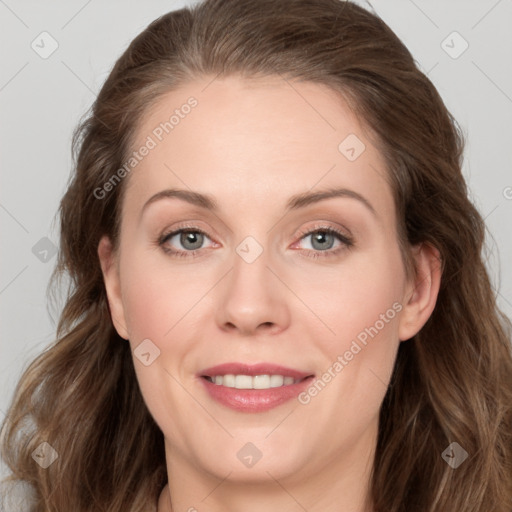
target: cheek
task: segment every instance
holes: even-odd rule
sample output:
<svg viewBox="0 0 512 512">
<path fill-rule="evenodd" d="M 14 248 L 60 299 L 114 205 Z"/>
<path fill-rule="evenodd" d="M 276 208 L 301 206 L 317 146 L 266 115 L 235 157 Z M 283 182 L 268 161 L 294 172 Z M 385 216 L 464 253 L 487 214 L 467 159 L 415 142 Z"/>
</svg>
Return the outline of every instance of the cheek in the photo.
<svg viewBox="0 0 512 512">
<path fill-rule="evenodd" d="M 172 289 L 167 290 L 163 289 L 150 280 L 140 280 L 139 284 L 135 277 L 132 284 L 137 286 L 126 286 L 124 289 L 124 306 L 127 328 L 130 335 L 130 339 L 132 343 L 140 342 L 143 339 L 148 338 L 152 340 L 158 345 L 159 341 L 172 326 L 173 313 L 179 304 L 175 293 L 172 293 Z"/>
<path fill-rule="evenodd" d="M 193 335 L 198 316 L 204 313 L 205 303 L 209 300 L 205 295 L 211 285 L 205 273 L 192 273 L 186 265 L 172 266 L 165 257 L 157 254 L 155 250 L 127 250 L 125 254 L 131 255 L 121 262 L 122 289 L 124 314 L 134 359 L 134 364 L 143 395 L 151 410 L 157 417 L 164 403 L 171 402 L 178 403 L 183 393 L 178 383 L 190 378 L 191 372 L 195 371 L 193 357 L 201 340 L 199 335 Z M 156 361 L 148 366 L 138 357 L 142 351 L 151 355 L 150 361 Z M 160 412 L 164 417 L 169 411 L 165 409 Z"/>
<path fill-rule="evenodd" d="M 169 265 L 164 256 L 158 253 L 159 249 L 137 250 L 136 246 L 131 250 L 126 248 L 126 253 L 131 255 L 121 262 L 121 285 L 125 318 L 130 337 L 135 342 L 147 338 L 152 339 L 159 346 L 165 338 L 169 337 L 174 325 L 190 311 L 191 307 L 204 292 L 196 279 L 188 274 L 185 264 L 176 271 L 170 271 Z"/>
<path fill-rule="evenodd" d="M 153 265 L 151 256 L 141 251 L 140 257 L 134 252 L 129 260 L 127 257 L 121 270 L 124 277 L 122 283 L 124 312 L 134 361 L 134 367 L 141 392 L 149 411 L 161 429 L 171 436 L 175 434 L 179 440 L 186 437 L 181 427 L 182 423 L 189 424 L 193 421 L 192 413 L 197 414 L 193 400 L 187 401 L 187 396 L 179 382 L 184 382 L 184 375 L 188 376 L 187 357 L 193 346 L 187 336 L 187 326 L 194 311 L 190 309 L 198 299 L 199 290 L 190 285 L 185 277 L 180 278 L 182 282 L 177 282 L 164 268 Z M 170 412 L 182 409 L 183 422 Z M 183 400 L 187 402 L 188 407 L 183 411 Z M 143 354 L 150 353 L 145 362 Z"/>
<path fill-rule="evenodd" d="M 365 423 L 374 417 L 385 394 L 392 372 L 399 343 L 398 334 L 398 324 L 402 307 L 401 301 L 404 273 L 398 248 L 394 250 L 366 252 L 364 256 L 355 257 L 324 278 L 322 287 L 311 278 L 305 284 L 302 294 L 309 288 L 308 304 L 313 304 L 312 309 L 319 312 L 323 325 L 316 321 L 316 327 L 310 333 L 310 339 L 317 340 L 316 347 L 322 353 L 321 369 L 317 384 L 309 388 L 302 398 L 304 404 L 315 401 L 314 407 L 322 408 L 320 404 L 328 402 L 343 404 L 342 411 L 354 411 L 350 421 Z M 315 409 L 321 416 L 323 411 Z"/>
<path fill-rule="evenodd" d="M 323 325 L 317 326 L 310 333 L 310 340 L 316 340 L 315 347 L 322 355 L 318 365 L 319 369 L 316 379 L 305 392 L 299 396 L 299 401 L 320 424 L 333 425 L 333 437 L 341 421 L 348 436 L 354 436 L 353 442 L 376 418 L 389 384 L 399 343 L 398 336 L 398 321 L 403 307 L 401 303 L 402 267 L 391 253 L 379 258 L 373 257 L 359 259 L 358 263 L 339 271 L 337 275 L 325 280 L 324 295 L 320 296 L 315 288 L 309 297 L 317 301 L 317 309 L 323 302 L 323 309 L 319 309 L 323 321 L 335 334 L 330 333 Z"/>
<path fill-rule="evenodd" d="M 344 262 L 335 267 L 320 269 L 307 275 L 296 283 L 297 293 L 317 316 L 317 321 L 309 314 L 319 328 L 315 339 L 324 339 L 329 346 L 339 350 L 345 348 L 346 344 L 359 335 L 364 341 L 365 329 L 375 326 L 386 335 L 391 335 L 390 326 L 394 327 L 397 322 L 404 279 L 404 273 L 398 248 L 368 251 L 364 253 L 350 255 Z M 321 338 L 317 334 L 323 331 Z"/>
</svg>

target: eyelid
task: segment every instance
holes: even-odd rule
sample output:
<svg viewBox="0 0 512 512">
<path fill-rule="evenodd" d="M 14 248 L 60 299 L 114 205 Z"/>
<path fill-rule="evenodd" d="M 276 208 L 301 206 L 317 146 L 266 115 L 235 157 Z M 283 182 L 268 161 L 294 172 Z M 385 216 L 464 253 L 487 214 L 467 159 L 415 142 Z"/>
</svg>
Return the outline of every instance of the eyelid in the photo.
<svg viewBox="0 0 512 512">
<path fill-rule="evenodd" d="M 185 225 L 180 225 L 164 230 L 157 240 L 159 244 L 163 244 L 167 240 L 183 232 L 192 232 L 199 233 L 216 243 L 208 233 L 204 230 L 200 228 L 196 225 L 188 224 L 183 224 Z M 192 252 L 191 250 L 186 252 Z"/>
<path fill-rule="evenodd" d="M 353 241 L 353 237 L 347 229 L 345 229 L 345 233 L 340 227 L 335 227 L 326 223 L 322 223 L 321 221 L 314 225 L 306 228 L 301 228 L 296 234 L 293 238 L 299 238 L 301 239 L 318 231 L 324 231 L 332 233 L 337 235 L 346 240 L 351 242 Z"/>
<path fill-rule="evenodd" d="M 201 227 L 202 221 L 193 219 L 188 221 L 178 222 L 167 227 L 161 231 L 162 235 L 160 236 L 164 236 L 181 231 L 192 231 L 199 232 L 211 239 L 213 237 L 208 234 L 208 232 L 215 234 L 212 236 L 217 237 L 215 230 L 209 225 L 206 227 Z"/>
</svg>

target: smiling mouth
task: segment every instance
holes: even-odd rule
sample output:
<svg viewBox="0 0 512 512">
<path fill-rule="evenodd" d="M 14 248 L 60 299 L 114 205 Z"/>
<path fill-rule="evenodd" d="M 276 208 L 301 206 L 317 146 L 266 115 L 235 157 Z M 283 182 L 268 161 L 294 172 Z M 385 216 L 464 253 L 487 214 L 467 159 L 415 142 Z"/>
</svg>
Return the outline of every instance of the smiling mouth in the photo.
<svg viewBox="0 0 512 512">
<path fill-rule="evenodd" d="M 308 378 L 313 377 L 313 375 L 297 379 L 290 376 L 286 376 L 275 374 L 248 375 L 244 374 L 224 374 L 226 375 L 203 376 L 201 377 L 216 385 L 230 388 L 254 390 L 262 390 L 290 386 L 299 383 Z"/>
</svg>

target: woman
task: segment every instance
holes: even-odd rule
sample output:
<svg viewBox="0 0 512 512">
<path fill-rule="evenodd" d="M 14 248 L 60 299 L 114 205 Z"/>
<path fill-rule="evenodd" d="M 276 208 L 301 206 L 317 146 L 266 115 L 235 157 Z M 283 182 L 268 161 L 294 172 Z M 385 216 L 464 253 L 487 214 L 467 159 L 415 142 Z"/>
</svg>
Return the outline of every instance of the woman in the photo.
<svg viewBox="0 0 512 512">
<path fill-rule="evenodd" d="M 2 432 L 2 453 L 16 480 L 26 482 L 33 491 L 33 511 L 166 511 L 284 510 L 381 512 L 510 511 L 512 507 L 512 364 L 509 322 L 497 307 L 483 260 L 484 222 L 468 198 L 461 168 L 464 139 L 431 82 L 418 70 L 410 53 L 381 19 L 352 3 L 335 0 L 208 0 L 198 6 L 163 15 L 142 32 L 119 59 L 75 137 L 76 170 L 61 204 L 61 245 L 55 279 L 68 272 L 73 286 L 58 326 L 57 341 L 23 374 Z"/>
</svg>

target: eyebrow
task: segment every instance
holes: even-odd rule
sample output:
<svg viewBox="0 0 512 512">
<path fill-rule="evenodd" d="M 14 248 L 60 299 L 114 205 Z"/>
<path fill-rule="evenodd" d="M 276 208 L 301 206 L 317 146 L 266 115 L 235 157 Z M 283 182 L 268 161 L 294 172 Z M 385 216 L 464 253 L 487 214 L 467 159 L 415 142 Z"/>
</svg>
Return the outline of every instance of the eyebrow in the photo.
<svg viewBox="0 0 512 512">
<path fill-rule="evenodd" d="M 377 216 L 377 212 L 370 202 L 362 195 L 357 192 L 350 189 L 342 188 L 330 188 L 325 190 L 314 192 L 309 191 L 292 196 L 288 201 L 286 205 L 286 210 L 296 210 L 327 199 L 338 197 L 342 197 L 355 199 L 362 203 L 374 216 Z M 180 189 L 166 189 L 155 194 L 148 199 L 142 208 L 141 215 L 150 204 L 165 198 L 177 198 L 187 202 L 195 206 L 216 212 L 220 211 L 217 201 L 212 196 L 188 190 Z"/>
</svg>

